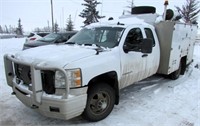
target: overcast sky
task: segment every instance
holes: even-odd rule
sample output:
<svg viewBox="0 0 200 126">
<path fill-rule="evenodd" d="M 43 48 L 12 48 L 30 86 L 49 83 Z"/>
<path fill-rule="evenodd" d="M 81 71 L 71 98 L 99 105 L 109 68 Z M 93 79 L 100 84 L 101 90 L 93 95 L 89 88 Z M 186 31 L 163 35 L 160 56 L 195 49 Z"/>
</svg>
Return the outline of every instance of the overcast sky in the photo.
<svg viewBox="0 0 200 126">
<path fill-rule="evenodd" d="M 8 25 L 17 26 L 18 20 L 20 17 L 23 27 L 24 31 L 31 31 L 35 29 L 33 28 L 39 27 L 43 27 L 48 26 L 48 21 L 50 26 L 51 26 L 51 15 L 50 0 L 0 0 L 0 25 L 5 26 L 3 25 Z M 80 13 L 84 8 L 81 4 L 85 2 L 82 0 L 53 0 L 54 8 L 54 16 L 55 22 L 56 20 L 60 28 L 61 27 L 66 27 L 66 22 L 69 15 L 71 15 L 76 29 L 80 29 L 80 26 L 84 26 L 82 22 L 85 20 L 78 16 Z M 107 19 L 112 16 L 112 17 L 116 18 L 122 15 L 123 10 L 127 10 L 126 6 L 130 5 L 131 4 L 127 1 L 132 1 L 130 0 L 97 0 L 103 4 L 97 6 L 99 7 L 96 9 L 99 11 L 101 15 L 106 16 L 106 20 Z M 164 9 L 164 0 L 134 0 L 135 5 L 139 6 L 140 5 L 148 5 L 155 6 L 157 9 L 157 13 L 162 14 Z M 174 9 L 174 6 L 182 6 L 185 2 L 187 0 L 169 0 L 169 4 L 168 8 Z M 197 21 L 200 23 L 200 20 Z"/>
</svg>

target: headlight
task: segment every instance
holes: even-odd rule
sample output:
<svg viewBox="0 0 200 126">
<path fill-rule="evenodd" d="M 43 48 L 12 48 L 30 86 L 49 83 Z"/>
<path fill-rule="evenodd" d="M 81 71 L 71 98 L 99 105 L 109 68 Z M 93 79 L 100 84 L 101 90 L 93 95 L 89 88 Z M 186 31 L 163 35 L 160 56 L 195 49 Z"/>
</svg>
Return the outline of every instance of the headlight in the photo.
<svg viewBox="0 0 200 126">
<path fill-rule="evenodd" d="M 63 73 L 59 71 L 56 71 L 55 76 L 55 88 L 66 88 L 65 83 L 65 77 Z"/>
<path fill-rule="evenodd" d="M 67 76 L 67 83 L 70 87 L 71 88 L 81 87 L 82 86 L 82 82 L 81 71 L 80 69 L 72 69 L 70 70 L 66 70 Z M 56 71 L 55 76 L 55 88 L 66 88 L 65 79 L 64 73 L 60 72 L 61 71 Z"/>
<path fill-rule="evenodd" d="M 80 69 L 74 69 L 70 70 L 67 70 L 68 83 L 70 86 L 70 88 L 81 87 L 82 86 L 82 82 L 81 71 Z"/>
</svg>

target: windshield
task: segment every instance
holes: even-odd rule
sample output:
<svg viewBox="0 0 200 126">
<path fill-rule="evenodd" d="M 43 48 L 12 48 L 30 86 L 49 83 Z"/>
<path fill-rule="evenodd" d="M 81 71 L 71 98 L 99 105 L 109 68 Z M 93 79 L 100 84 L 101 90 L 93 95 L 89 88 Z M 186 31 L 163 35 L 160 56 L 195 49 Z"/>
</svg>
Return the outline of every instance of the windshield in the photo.
<svg viewBox="0 0 200 126">
<path fill-rule="evenodd" d="M 61 35 L 59 34 L 53 33 L 51 33 L 42 38 L 38 39 L 38 41 L 47 42 L 52 42 L 57 39 L 61 37 Z"/>
<path fill-rule="evenodd" d="M 67 42 L 71 43 L 70 42 L 78 44 L 94 44 L 105 47 L 112 48 L 116 46 L 118 46 L 120 40 L 123 32 L 124 28 L 118 27 L 97 27 L 95 28 L 90 28 L 92 29 L 85 28 L 83 29 L 75 35 L 70 39 Z"/>
</svg>

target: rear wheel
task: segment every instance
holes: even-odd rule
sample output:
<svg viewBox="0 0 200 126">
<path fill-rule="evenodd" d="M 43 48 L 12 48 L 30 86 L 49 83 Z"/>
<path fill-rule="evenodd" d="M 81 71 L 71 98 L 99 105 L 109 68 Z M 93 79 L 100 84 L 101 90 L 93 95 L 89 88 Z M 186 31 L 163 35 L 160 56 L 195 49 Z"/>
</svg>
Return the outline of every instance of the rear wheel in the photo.
<svg viewBox="0 0 200 126">
<path fill-rule="evenodd" d="M 173 80 L 174 80 L 178 79 L 181 73 L 181 68 L 182 70 L 181 66 L 182 68 L 182 63 L 180 62 L 178 70 L 175 71 L 168 76 Z"/>
<path fill-rule="evenodd" d="M 114 89 L 109 85 L 105 83 L 99 83 L 94 85 L 88 89 L 88 93 L 87 104 L 85 109 L 82 115 L 84 119 L 88 120 L 89 121 L 98 121 L 103 119 L 107 117 L 111 112 L 114 106 L 115 100 L 115 96 Z"/>
</svg>

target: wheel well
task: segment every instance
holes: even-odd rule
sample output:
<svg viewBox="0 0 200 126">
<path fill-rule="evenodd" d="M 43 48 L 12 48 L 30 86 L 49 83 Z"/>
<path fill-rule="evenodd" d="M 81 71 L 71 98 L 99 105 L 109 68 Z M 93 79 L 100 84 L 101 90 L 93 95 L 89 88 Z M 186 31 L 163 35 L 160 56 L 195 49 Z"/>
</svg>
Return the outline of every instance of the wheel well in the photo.
<svg viewBox="0 0 200 126">
<path fill-rule="evenodd" d="M 90 81 L 88 85 L 88 89 L 89 91 L 90 87 L 95 86 L 95 83 L 100 82 L 104 82 L 108 84 L 114 89 L 116 98 L 115 103 L 116 104 L 120 103 L 119 102 L 119 93 L 118 80 L 117 73 L 114 71 L 113 71 L 99 75 L 95 77 L 91 80 Z"/>
<path fill-rule="evenodd" d="M 183 56 L 185 57 L 182 57 L 180 63 L 181 61 L 181 67 L 182 65 L 181 69 L 181 73 L 179 74 L 183 75 L 184 75 L 184 74 L 186 70 L 187 64 L 186 65 L 187 60 L 187 56 Z"/>
</svg>

